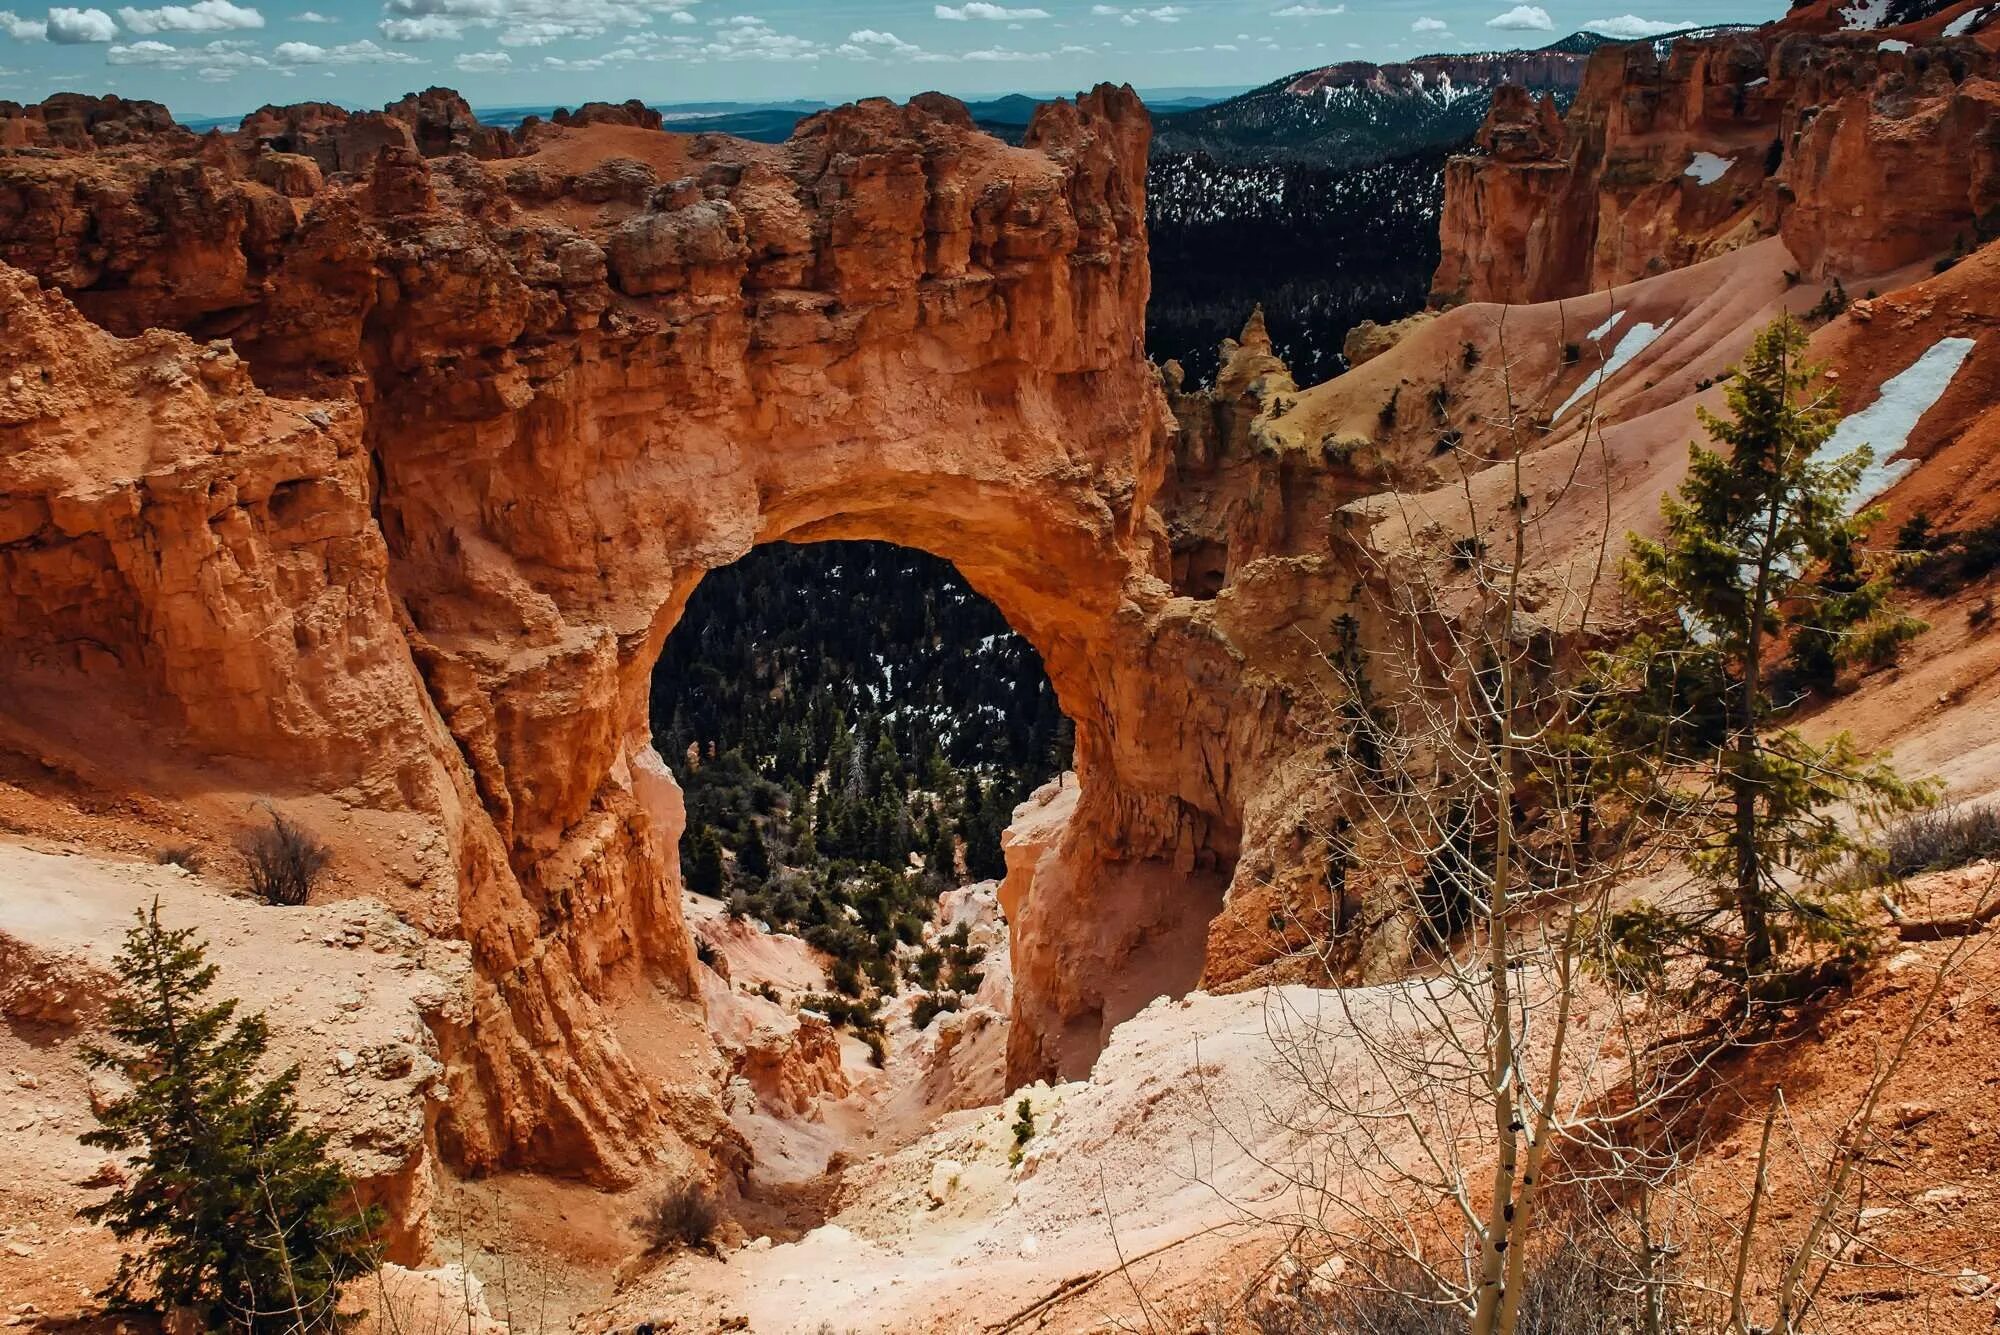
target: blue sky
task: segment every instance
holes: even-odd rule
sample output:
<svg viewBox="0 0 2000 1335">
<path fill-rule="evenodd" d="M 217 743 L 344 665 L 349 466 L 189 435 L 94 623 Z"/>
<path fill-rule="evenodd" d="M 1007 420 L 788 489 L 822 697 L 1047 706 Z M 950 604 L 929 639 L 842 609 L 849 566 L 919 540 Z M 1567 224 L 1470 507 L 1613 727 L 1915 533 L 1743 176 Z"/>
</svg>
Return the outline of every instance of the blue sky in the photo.
<svg viewBox="0 0 2000 1335">
<path fill-rule="evenodd" d="M 1429 51 L 1532 47 L 1588 25 L 1629 37 L 1700 23 L 1767 20 L 1782 13 L 1784 0 L 1543 0 L 1541 4 L 1449 0 L 1115 0 L 275 0 L 192 0 L 27 8 L 1 1 L 0 58 L 0 99 L 33 100 L 60 89 L 161 99 L 182 116 L 230 114 L 268 102 L 323 100 L 368 107 L 430 83 L 456 86 L 477 106 L 639 97 L 650 102 L 903 96 L 933 88 L 964 96 L 1079 88 L 1107 78 L 1148 87 L 1258 84 L 1294 71 L 1348 59 L 1394 60 Z"/>
</svg>

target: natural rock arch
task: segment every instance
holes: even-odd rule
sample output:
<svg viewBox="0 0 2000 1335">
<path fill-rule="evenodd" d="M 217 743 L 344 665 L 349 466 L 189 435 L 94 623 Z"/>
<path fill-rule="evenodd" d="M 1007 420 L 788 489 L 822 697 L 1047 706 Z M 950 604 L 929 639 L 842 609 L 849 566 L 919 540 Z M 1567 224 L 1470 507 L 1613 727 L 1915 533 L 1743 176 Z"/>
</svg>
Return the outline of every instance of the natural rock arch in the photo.
<svg viewBox="0 0 2000 1335">
<path fill-rule="evenodd" d="M 647 681 L 660 646 L 699 576 L 765 541 L 875 537 L 950 558 L 1039 650 L 1077 731 L 1082 797 L 1058 838 L 1012 853 L 1017 1012 L 1009 1064 L 1017 1077 L 1086 1068 L 1107 1027 L 1173 974 L 1181 985 L 1259 803 L 1280 826 L 1303 764 L 1290 718 L 1324 621 L 1349 582 L 1323 527 L 1343 488 L 1309 449 L 1248 448 L 1248 424 L 1289 381 L 1256 336 L 1231 366 L 1247 407 L 1176 405 L 1143 355 L 1145 111 L 1128 90 L 1105 89 L 1042 109 L 1020 149 L 980 134 L 949 99 L 865 103 L 814 117 L 782 148 L 612 124 L 538 132 L 525 155 L 492 160 L 382 148 L 361 180 L 268 170 L 270 150 L 239 138 L 103 160 L 88 153 L 0 163 L 0 189 L 45 205 L 4 214 L 51 224 L 0 236 L 0 257 L 54 281 L 123 342 L 85 328 L 64 301 L 16 275 L 6 286 L 11 421 L 25 424 L 0 485 L 7 634 L 0 666 L 26 717 L 55 718 L 84 691 L 133 739 L 271 792 L 339 794 L 350 806 L 414 814 L 444 835 L 432 925 L 471 943 L 470 1002 L 432 1017 L 453 1088 L 436 1130 L 444 1151 L 472 1170 L 516 1162 L 622 1182 L 659 1154 L 731 1152 L 706 1077 L 649 1082 L 622 1051 L 603 1004 L 639 985 L 693 991 L 673 865 L 679 803 L 646 738 Z M 230 336 L 206 350 L 156 325 Z M 1203 578 L 1187 593 L 1174 586 L 1193 551 Z M 174 203 L 132 225 L 132 199 Z"/>
</svg>

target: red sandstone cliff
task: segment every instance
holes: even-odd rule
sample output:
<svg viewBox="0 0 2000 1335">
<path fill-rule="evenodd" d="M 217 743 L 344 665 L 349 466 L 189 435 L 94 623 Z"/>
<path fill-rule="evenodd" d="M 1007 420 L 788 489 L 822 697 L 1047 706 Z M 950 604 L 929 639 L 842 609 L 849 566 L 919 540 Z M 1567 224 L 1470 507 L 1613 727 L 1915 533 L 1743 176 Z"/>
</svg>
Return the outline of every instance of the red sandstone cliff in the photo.
<svg viewBox="0 0 2000 1335">
<path fill-rule="evenodd" d="M 1942 38 L 1943 14 L 1914 29 L 1805 35 L 1786 25 L 1711 40 L 1678 42 L 1663 61 L 1647 43 L 1604 48 L 1593 55 L 1580 92 L 1563 119 L 1516 92 L 1498 100 L 1473 152 L 1448 163 L 1435 298 L 1529 302 L 1599 290 L 1699 261 L 1769 235 L 1781 235 L 1807 275 L 1854 282 L 1989 237 L 2000 190 L 2000 62 L 1977 33 Z"/>
<path fill-rule="evenodd" d="M 1140 347 L 1147 280 L 1142 196 L 1148 119 L 1130 92 L 1108 88 L 1041 111 L 1018 150 L 978 133 L 950 99 L 864 103 L 815 116 L 782 148 L 613 123 L 537 128 L 521 156 L 490 154 L 443 94 L 361 118 L 314 106 L 260 111 L 235 138 L 162 139 L 148 152 L 0 156 L 0 259 L 61 290 L 67 302 L 15 274 L 5 340 L 13 397 L 0 471 L 0 586 L 8 597 L 0 664 L 17 744 L 52 745 L 80 697 L 115 704 L 121 744 L 194 774 L 428 815 L 449 844 L 456 931 L 472 943 L 481 999 L 465 1031 L 440 1036 L 454 1090 L 438 1132 L 445 1151 L 472 1169 L 517 1162 L 620 1181 L 660 1148 L 662 1117 L 699 1142 L 715 1128 L 711 1091 L 649 1087 L 622 1051 L 605 1003 L 654 988 L 691 999 L 690 948 L 678 907 L 679 793 L 648 745 L 646 695 L 651 662 L 700 574 L 767 540 L 873 536 L 947 554 L 1039 648 L 1077 732 L 1086 799 L 1019 913 L 1016 1071 L 1082 1068 L 1111 1023 L 1161 990 L 1193 983 L 1261 765 L 1282 745 L 1289 690 L 1242 679 L 1242 651 L 1205 601 L 1175 595 L 1169 526 L 1153 506 L 1169 464 L 1170 418 Z M 229 368 L 218 399 L 174 398 L 211 365 Z M 68 302 L 114 336 L 86 334 Z"/>
</svg>

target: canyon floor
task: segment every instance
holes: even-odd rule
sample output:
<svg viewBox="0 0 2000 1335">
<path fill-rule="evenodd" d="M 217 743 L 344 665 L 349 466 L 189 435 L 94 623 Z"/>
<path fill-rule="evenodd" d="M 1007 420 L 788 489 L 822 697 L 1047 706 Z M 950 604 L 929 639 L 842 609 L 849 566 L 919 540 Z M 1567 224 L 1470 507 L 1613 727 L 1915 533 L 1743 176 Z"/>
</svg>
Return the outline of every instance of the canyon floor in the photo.
<svg viewBox="0 0 2000 1335">
<path fill-rule="evenodd" d="M 718 1046 L 739 1064 L 723 1100 L 758 1165 L 714 1255 L 646 1256 L 629 1220 L 645 1197 L 516 1173 L 463 1181 L 423 1154 L 424 1013 L 449 1006 L 465 970 L 463 950 L 403 926 L 357 884 L 329 903 L 283 910 L 246 901 L 218 853 L 212 872 L 155 863 L 164 809 L 118 810 L 78 788 L 61 800 L 0 785 L 0 956 L 7 964 L 0 1043 L 0 1322 L 27 1329 L 74 1329 L 116 1261 L 116 1241 L 74 1217 L 117 1173 L 104 1156 L 80 1147 L 95 1088 L 76 1051 L 109 984 L 107 962 L 134 911 L 157 900 L 168 920 L 201 929 L 221 970 L 221 990 L 274 1019 L 277 1058 L 302 1065 L 304 1104 L 357 1173 L 402 1173 L 427 1219 L 430 1269 L 364 1290 L 362 1302 L 382 1330 L 673 1330 L 973 1332 L 1011 1330 L 1224 1329 L 1312 1205 L 1285 1171 L 1314 1152 L 1299 1130 L 1304 1095 L 1281 1075 L 1273 1042 L 1335 1007 L 1332 992 L 1280 986 L 1158 1000 L 1118 1028 L 1089 1078 L 1000 1095 L 1008 978 L 992 883 L 947 895 L 935 929 L 966 923 L 989 952 L 987 978 L 967 1009 L 913 1031 L 906 1001 L 894 1011 L 884 1070 L 854 1037 L 799 1039 L 798 999 L 825 989 L 824 961 L 796 938 L 768 935 L 695 895 L 684 906 L 704 954 L 703 995 Z M 1862 1270 L 1835 1283 L 1844 1329 L 1893 1332 L 1982 1329 L 2000 1313 L 1981 1278 L 2000 1273 L 2000 1124 L 1990 1112 L 2000 1058 L 2000 951 L 1982 948 L 1962 974 L 1892 1100 L 1870 1236 L 1919 1266 L 1885 1287 Z M 2000 641 L 1964 599 L 1921 607 L 1933 628 L 1910 657 L 1819 719 L 1893 748 L 1911 772 L 1942 773 L 1962 799 L 2000 791 Z M 1893 951 L 1851 992 L 1822 1005 L 1791 1044 L 1747 1059 L 1721 1082 L 1720 1098 L 1785 1085 L 1801 1126 L 1833 1125 L 1848 1114 L 1935 944 Z M 663 1008 L 634 997 L 617 1020 L 641 1062 L 684 1060 Z M 1995 869 L 1986 863 L 1917 884 L 1910 911 L 1963 902 Z M 1739 1185 L 1756 1127 L 1748 1122 L 1696 1167 L 1695 1181 Z M 1421 980 L 1350 990 L 1343 1003 L 1364 1009 Z M 1321 1030 L 1322 1059 L 1337 1067 L 1365 1057 Z M 1015 1149 L 1019 1100 L 1031 1104 L 1035 1132 Z M 1597 996 L 1580 1021 L 1601 1026 L 1610 1004 Z M 1805 1190 L 1779 1175 L 1774 1199 Z"/>
</svg>

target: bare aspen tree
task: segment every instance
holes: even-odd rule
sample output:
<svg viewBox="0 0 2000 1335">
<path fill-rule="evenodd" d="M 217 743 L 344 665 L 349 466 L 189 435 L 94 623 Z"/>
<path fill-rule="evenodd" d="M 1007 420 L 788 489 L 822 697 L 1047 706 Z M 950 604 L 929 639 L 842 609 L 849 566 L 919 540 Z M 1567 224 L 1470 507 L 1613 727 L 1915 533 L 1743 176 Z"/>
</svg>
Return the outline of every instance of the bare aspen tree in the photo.
<svg viewBox="0 0 2000 1335">
<path fill-rule="evenodd" d="M 1884 895 L 1904 939 L 1957 943 L 1926 964 L 1920 1004 L 1884 1045 L 1864 1094 L 1836 1130 L 1820 1135 L 1794 1114 L 1781 1086 L 1717 1119 L 1703 1115 L 1752 1044 L 1775 1041 L 1770 1020 L 1692 984 L 1713 958 L 1633 954 L 1630 911 L 1638 894 L 1705 913 L 1709 863 L 1670 827 L 1694 814 L 1734 826 L 1748 806 L 1740 785 L 1702 788 L 1678 726 L 1604 732 L 1599 721 L 1651 707 L 1645 672 L 1604 672 L 1578 648 L 1611 631 L 1602 604 L 1615 558 L 1608 467 L 1592 401 L 1579 434 L 1530 458 L 1545 423 L 1516 409 L 1502 311 L 1497 366 L 1506 400 L 1499 461 L 1461 471 L 1464 531 L 1439 560 L 1444 537 L 1419 502 L 1390 496 L 1383 527 L 1403 529 L 1392 555 L 1364 546 L 1373 599 L 1366 629 L 1350 615 L 1328 660 L 1344 697 L 1329 703 L 1334 863 L 1367 879 L 1378 903 L 1401 892 L 1408 958 L 1401 982 L 1271 993 L 1267 1023 L 1279 1078 L 1253 1115 L 1285 1130 L 1281 1157 L 1255 1148 L 1239 1109 L 1216 1109 L 1217 1126 L 1287 1185 L 1283 1205 L 1243 1209 L 1292 1231 L 1294 1292 L 1312 1297 L 1256 1318 L 1271 1335 L 1462 1329 L 1480 1335 L 1719 1329 L 1804 1335 L 1828 1279 L 1858 1245 L 1867 1159 L 1884 1096 L 1996 912 L 1987 901 L 1950 918 L 1913 923 Z M 1697 1178 L 1698 1157 L 1717 1137 L 1749 1127 L 1760 1133 L 1750 1172 Z M 1871 866 L 1865 841 L 1814 810 L 1812 876 L 1832 876 L 1837 853 Z M 1539 533 L 1559 509 L 1571 534 L 1585 505 L 1598 513 L 1595 552 L 1563 564 Z M 1845 790 L 1881 800 L 1862 815 L 1921 802 L 1926 791 L 1876 768 Z M 1777 932 L 1748 904 L 1756 977 L 1775 969 Z M 1349 933 L 1392 937 L 1393 913 L 1353 923 L 1336 890 L 1334 918 Z M 1322 936 L 1319 977 L 1352 973 L 1354 961 Z M 1781 888 L 1788 906 L 1851 893 L 1830 884 Z M 1777 1178 L 1795 1193 L 1781 1212 L 1768 1199 Z M 1638 800 L 1635 785 L 1676 800 Z"/>
<path fill-rule="evenodd" d="M 1614 888 L 1638 871 L 1649 844 L 1637 822 L 1602 822 L 1594 806 L 1588 751 L 1578 744 L 1598 697 L 1573 645 L 1594 630 L 1610 555 L 1610 511 L 1593 395 L 1575 440 L 1531 462 L 1543 425 L 1517 406 L 1503 310 L 1492 367 L 1505 396 L 1502 457 L 1481 475 L 1469 460 L 1459 471 L 1466 530 L 1439 561 L 1436 525 L 1400 509 L 1404 554 L 1361 553 L 1373 566 L 1372 641 L 1329 656 L 1344 694 L 1328 777 L 1338 794 L 1340 855 L 1375 869 L 1375 881 L 1403 879 L 1414 979 L 1399 984 L 1324 992 L 1318 1011 L 1276 1001 L 1269 1026 L 1287 1096 L 1263 1110 L 1292 1128 L 1309 1153 L 1276 1168 L 1293 1187 L 1291 1224 L 1335 1258 L 1347 1290 L 1388 1295 L 1449 1314 L 1473 1335 L 1512 1335 L 1530 1298 L 1552 1155 L 1605 1089 L 1592 1049 L 1576 1040 L 1590 944 Z M 1558 506 L 1598 513 L 1596 550 L 1566 569 L 1552 564 L 1538 531 Z M 1480 534 L 1497 507 L 1494 541 Z"/>
</svg>

